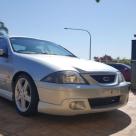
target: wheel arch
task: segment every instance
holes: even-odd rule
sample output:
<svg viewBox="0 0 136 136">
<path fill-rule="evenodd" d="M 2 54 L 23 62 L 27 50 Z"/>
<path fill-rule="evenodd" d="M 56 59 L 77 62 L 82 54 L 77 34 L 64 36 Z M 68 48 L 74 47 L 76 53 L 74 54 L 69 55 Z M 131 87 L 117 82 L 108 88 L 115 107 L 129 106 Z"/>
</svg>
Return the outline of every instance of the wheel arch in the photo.
<svg viewBox="0 0 136 136">
<path fill-rule="evenodd" d="M 26 73 L 28 72 L 22 71 L 18 71 L 20 72 L 15 73 L 12 79 L 12 89 L 14 87 L 16 79 L 19 75 L 24 74 L 28 76 L 34 81 L 30 75 L 31 74 Z"/>
<path fill-rule="evenodd" d="M 22 71 L 18 71 L 20 72 L 15 73 L 12 79 L 12 99 L 13 101 L 16 106 L 16 108 L 18 112 L 19 113 L 24 116 L 29 116 L 29 115 L 37 113 L 38 109 L 39 97 L 39 95 L 36 84 L 33 79 L 31 75 L 26 72 Z M 32 93 L 33 92 L 31 96 L 31 97 L 33 101 L 31 101 L 30 105 L 31 103 L 31 105 L 29 109 L 26 109 L 28 110 L 24 112 L 24 113 L 20 111 L 17 107 L 15 97 L 15 90 L 14 92 L 15 88 L 15 85 L 20 78 L 21 78 L 23 77 L 29 81 L 29 84 L 30 82 L 32 88 L 31 89 Z"/>
<path fill-rule="evenodd" d="M 14 90 L 14 89 L 16 78 L 22 74 L 29 76 L 30 78 L 33 82 L 36 88 L 37 89 L 37 87 L 31 75 L 28 73 L 24 71 L 17 71 L 19 72 L 15 73 L 12 79 L 11 85 L 12 89 L 12 93 Z M 38 100 L 39 98 L 38 89 L 37 91 L 38 96 Z M 12 98 L 14 97 L 13 95 Z"/>
</svg>

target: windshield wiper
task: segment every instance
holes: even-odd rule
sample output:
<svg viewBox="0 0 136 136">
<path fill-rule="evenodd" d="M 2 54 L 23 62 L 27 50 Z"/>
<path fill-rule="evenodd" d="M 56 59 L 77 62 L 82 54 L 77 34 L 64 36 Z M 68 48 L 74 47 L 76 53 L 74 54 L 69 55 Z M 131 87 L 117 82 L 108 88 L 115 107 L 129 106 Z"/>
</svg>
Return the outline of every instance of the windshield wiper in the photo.
<svg viewBox="0 0 136 136">
<path fill-rule="evenodd" d="M 36 54 L 47 54 L 47 55 L 49 54 L 45 52 L 41 52 Z"/>
<path fill-rule="evenodd" d="M 45 52 L 44 53 L 40 52 L 27 51 L 17 51 L 18 53 L 29 54 L 49 54 Z"/>
<path fill-rule="evenodd" d="M 74 55 L 66 55 L 65 56 L 71 57 L 75 57 L 78 58 Z"/>
</svg>

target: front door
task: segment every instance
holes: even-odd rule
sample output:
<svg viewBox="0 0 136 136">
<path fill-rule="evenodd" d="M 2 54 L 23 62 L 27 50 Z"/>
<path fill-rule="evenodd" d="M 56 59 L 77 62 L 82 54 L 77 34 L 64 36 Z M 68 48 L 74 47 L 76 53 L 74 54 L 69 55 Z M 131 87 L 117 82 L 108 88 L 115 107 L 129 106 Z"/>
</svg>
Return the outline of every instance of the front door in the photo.
<svg viewBox="0 0 136 136">
<path fill-rule="evenodd" d="M 9 85 L 10 81 L 10 73 L 9 64 L 8 49 L 8 42 L 6 38 L 0 37 L 0 49 L 4 50 L 5 54 L 7 54 L 7 57 L 6 55 L 0 56 L 0 89 L 2 90 L 11 91 L 9 90 L 10 86 L 10 83 Z"/>
</svg>

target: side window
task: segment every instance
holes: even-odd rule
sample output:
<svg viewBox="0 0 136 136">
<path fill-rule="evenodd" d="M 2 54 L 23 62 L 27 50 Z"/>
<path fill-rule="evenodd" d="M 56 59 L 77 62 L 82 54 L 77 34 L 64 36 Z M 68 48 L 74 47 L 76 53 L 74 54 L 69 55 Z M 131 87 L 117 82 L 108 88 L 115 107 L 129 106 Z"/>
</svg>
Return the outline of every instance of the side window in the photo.
<svg viewBox="0 0 136 136">
<path fill-rule="evenodd" d="M 2 38 L 0 38 L 0 49 L 2 49 L 6 52 L 8 52 L 8 43 L 6 39 Z"/>
<path fill-rule="evenodd" d="M 18 53 L 20 51 L 25 51 L 26 49 L 26 47 L 22 45 L 16 44 L 14 44 L 14 47 Z"/>
</svg>

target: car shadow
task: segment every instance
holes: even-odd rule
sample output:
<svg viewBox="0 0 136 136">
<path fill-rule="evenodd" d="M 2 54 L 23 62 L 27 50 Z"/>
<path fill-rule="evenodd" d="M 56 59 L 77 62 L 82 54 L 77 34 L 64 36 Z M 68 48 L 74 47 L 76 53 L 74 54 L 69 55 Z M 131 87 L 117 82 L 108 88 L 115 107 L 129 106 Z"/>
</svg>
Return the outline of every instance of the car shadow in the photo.
<svg viewBox="0 0 136 136">
<path fill-rule="evenodd" d="M 99 135 L 104 136 L 108 136 L 122 130 L 128 126 L 131 122 L 131 118 L 126 113 L 121 111 L 122 110 L 115 110 L 113 111 L 100 113 L 96 113 L 85 115 L 81 115 L 70 117 L 52 116 L 50 115 L 40 114 L 36 117 L 35 118 L 39 119 L 43 118 L 43 122 L 46 121 L 47 121 L 51 124 L 56 124 L 57 127 L 59 127 L 59 131 L 63 134 L 64 134 L 69 131 L 70 136 L 81 135 L 87 136 L 86 135 L 92 136 L 91 135 L 95 136 Z"/>
<path fill-rule="evenodd" d="M 132 95 L 136 95 L 136 90 L 130 91 L 134 94 Z"/>
<path fill-rule="evenodd" d="M 0 135 L 1 133 L 6 131 L 10 135 L 14 134 L 18 135 L 21 131 L 22 135 L 39 135 L 37 136 L 44 135 L 48 135 L 52 136 L 53 135 L 58 136 L 62 135 L 71 136 L 108 136 L 112 134 L 116 133 L 122 130 L 128 126 L 131 122 L 131 119 L 128 114 L 120 110 L 110 111 L 112 112 L 99 113 L 84 115 L 72 116 L 68 117 L 62 116 L 55 116 L 51 115 L 43 114 L 40 113 L 34 116 L 28 117 L 23 117 L 18 114 L 15 110 L 14 105 L 10 102 L 2 98 L 0 98 L 0 126 Z"/>
</svg>

